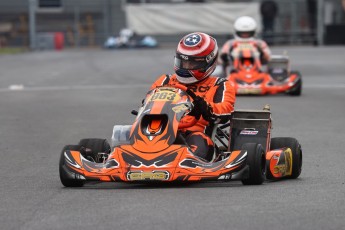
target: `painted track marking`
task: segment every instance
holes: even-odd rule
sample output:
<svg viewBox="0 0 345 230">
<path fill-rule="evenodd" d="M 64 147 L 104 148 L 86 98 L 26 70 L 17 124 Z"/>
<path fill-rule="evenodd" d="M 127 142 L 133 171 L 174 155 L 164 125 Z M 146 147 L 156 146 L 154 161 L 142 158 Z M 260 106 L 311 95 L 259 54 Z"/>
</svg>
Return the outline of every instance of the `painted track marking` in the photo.
<svg viewBox="0 0 345 230">
<path fill-rule="evenodd" d="M 145 88 L 149 89 L 151 85 L 149 84 L 144 84 L 122 85 L 85 85 L 63 86 L 53 86 L 31 87 L 26 87 L 23 85 L 20 84 L 16 85 L 11 85 L 7 88 L 0 88 L 0 92 L 26 91 L 57 91 L 78 90 L 87 90 L 118 89 L 122 89 L 141 88 Z M 308 89 L 344 89 L 345 87 L 345 83 L 342 83 L 338 84 L 327 84 L 323 85 L 319 84 L 305 84 L 304 83 L 303 88 Z"/>
</svg>

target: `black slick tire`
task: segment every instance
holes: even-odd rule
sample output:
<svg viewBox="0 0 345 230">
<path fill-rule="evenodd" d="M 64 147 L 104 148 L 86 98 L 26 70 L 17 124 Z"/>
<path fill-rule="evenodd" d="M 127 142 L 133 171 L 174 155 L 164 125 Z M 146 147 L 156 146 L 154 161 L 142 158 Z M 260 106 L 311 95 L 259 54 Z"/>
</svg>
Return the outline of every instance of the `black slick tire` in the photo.
<svg viewBox="0 0 345 230">
<path fill-rule="evenodd" d="M 72 179 L 68 176 L 68 172 L 66 170 L 67 166 L 65 164 L 65 158 L 64 154 L 66 150 L 70 150 L 79 151 L 80 147 L 79 145 L 66 145 L 62 150 L 59 163 L 59 170 L 60 180 L 62 184 L 66 187 L 81 187 L 83 186 L 85 182 L 81 180 L 76 179 Z"/>
<path fill-rule="evenodd" d="M 247 164 L 249 167 L 249 177 L 245 179 L 242 179 L 242 183 L 245 185 L 261 185 L 265 180 L 266 169 L 266 165 L 265 152 L 261 144 L 253 143 L 247 143 L 242 146 L 242 150 L 247 150 Z"/>
<path fill-rule="evenodd" d="M 297 75 L 299 79 L 298 80 L 295 85 L 288 93 L 289 95 L 294 96 L 300 96 L 302 93 L 302 76 L 300 72 L 298 71 L 291 71 L 290 75 L 295 74 Z"/>
</svg>

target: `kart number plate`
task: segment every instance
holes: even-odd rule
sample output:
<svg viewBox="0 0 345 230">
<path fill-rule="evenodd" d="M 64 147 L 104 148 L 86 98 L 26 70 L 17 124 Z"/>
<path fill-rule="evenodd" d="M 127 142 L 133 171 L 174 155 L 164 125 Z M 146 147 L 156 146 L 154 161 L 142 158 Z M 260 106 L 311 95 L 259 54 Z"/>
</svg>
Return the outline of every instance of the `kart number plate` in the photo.
<svg viewBox="0 0 345 230">
<path fill-rule="evenodd" d="M 251 43 L 240 43 L 238 47 L 238 49 L 242 50 L 247 49 L 251 50 L 255 48 L 254 47 Z"/>
<path fill-rule="evenodd" d="M 261 93 L 261 89 L 249 89 L 241 88 L 243 89 L 238 89 L 237 92 L 239 94 L 259 94 Z"/>
<path fill-rule="evenodd" d="M 175 102 L 179 100 L 180 100 L 180 96 L 177 93 L 166 90 L 161 90 L 161 91 L 154 93 L 151 98 L 151 101 L 170 101 Z"/>
<path fill-rule="evenodd" d="M 161 180 L 159 181 L 168 180 L 169 178 L 169 173 L 166 171 L 154 171 L 150 172 L 136 171 L 129 171 L 127 174 L 127 179 L 131 181 L 135 181 L 152 180 Z"/>
</svg>

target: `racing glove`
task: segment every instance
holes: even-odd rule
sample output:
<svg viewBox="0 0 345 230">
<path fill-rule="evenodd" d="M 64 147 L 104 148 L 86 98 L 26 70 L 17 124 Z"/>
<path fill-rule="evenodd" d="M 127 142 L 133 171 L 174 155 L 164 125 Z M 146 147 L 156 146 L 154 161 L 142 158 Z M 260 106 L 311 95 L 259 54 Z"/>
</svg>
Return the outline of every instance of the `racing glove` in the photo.
<svg viewBox="0 0 345 230">
<path fill-rule="evenodd" d="M 198 119 L 199 119 L 202 114 L 202 116 L 203 118 L 208 121 L 212 121 L 213 120 L 212 109 L 210 105 L 201 97 L 197 95 L 193 102 L 194 106 L 193 110 L 188 114 L 195 117 Z"/>
</svg>

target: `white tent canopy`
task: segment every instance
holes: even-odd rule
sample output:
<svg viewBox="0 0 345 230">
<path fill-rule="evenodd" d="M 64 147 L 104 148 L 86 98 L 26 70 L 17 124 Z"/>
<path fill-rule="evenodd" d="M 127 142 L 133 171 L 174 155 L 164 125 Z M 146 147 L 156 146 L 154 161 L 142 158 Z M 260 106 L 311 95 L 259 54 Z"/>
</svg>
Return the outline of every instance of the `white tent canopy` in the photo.
<svg viewBox="0 0 345 230">
<path fill-rule="evenodd" d="M 258 31 L 260 31 L 261 20 L 259 10 L 259 3 L 255 2 L 253 3 L 204 3 L 198 4 L 194 3 L 178 4 L 127 4 L 126 8 L 127 24 L 129 28 L 134 30 L 137 34 L 160 34 L 165 35 L 198 31 L 214 34 L 226 34 L 233 33 L 233 24 L 237 17 L 248 15 L 252 17 L 258 22 Z"/>
</svg>

